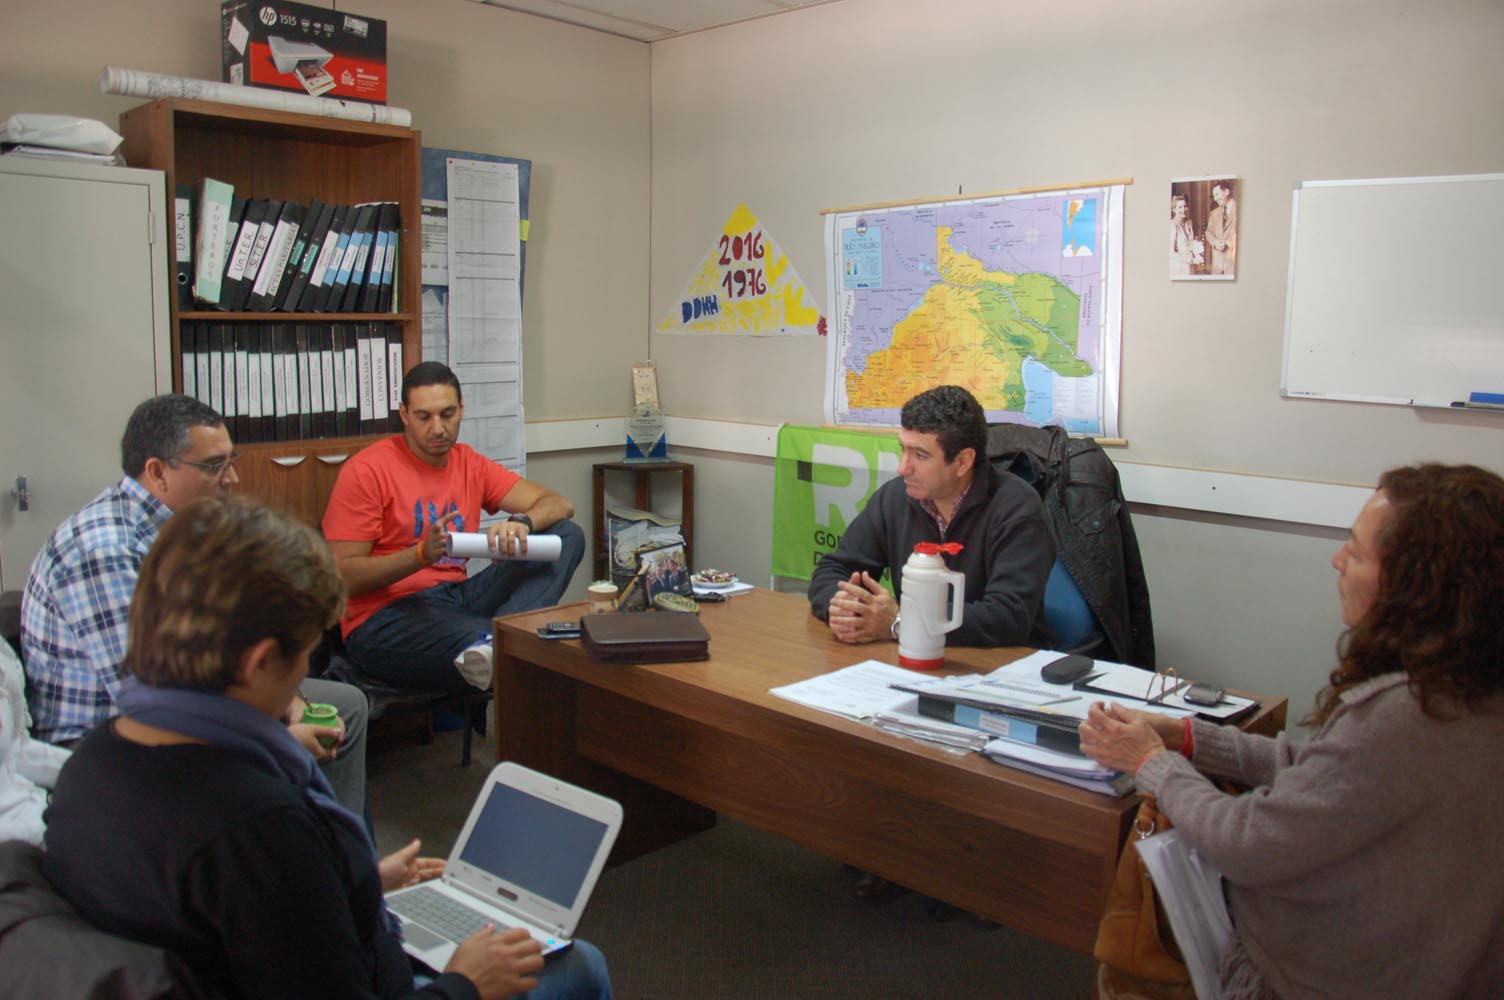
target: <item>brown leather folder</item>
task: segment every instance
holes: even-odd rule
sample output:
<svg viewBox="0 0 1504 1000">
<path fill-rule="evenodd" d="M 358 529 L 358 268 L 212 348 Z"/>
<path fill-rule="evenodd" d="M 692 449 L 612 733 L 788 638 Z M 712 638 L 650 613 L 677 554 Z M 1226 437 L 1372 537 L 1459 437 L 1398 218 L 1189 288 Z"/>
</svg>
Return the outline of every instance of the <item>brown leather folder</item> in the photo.
<svg viewBox="0 0 1504 1000">
<path fill-rule="evenodd" d="M 640 613 L 586 614 L 581 619 L 582 642 L 595 659 L 625 663 L 653 663 L 707 660 L 709 635 L 696 614 L 663 611 Z"/>
</svg>

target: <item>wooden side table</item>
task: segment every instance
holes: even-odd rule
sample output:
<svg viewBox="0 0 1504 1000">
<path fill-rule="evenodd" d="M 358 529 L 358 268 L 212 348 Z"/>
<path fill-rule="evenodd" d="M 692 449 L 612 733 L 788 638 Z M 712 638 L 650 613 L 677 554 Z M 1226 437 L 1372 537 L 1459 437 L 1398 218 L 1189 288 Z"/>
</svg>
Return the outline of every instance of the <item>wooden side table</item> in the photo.
<svg viewBox="0 0 1504 1000">
<path fill-rule="evenodd" d="M 651 481 L 654 473 L 677 472 L 681 475 L 681 532 L 684 542 L 686 560 L 693 569 L 693 533 L 694 467 L 690 463 L 666 461 L 662 462 L 610 462 L 593 464 L 594 544 L 593 579 L 608 579 L 610 575 L 610 554 L 607 548 L 607 513 L 605 501 L 605 481 L 607 472 L 629 472 L 635 475 L 635 506 L 641 510 L 648 510 L 651 502 Z"/>
</svg>

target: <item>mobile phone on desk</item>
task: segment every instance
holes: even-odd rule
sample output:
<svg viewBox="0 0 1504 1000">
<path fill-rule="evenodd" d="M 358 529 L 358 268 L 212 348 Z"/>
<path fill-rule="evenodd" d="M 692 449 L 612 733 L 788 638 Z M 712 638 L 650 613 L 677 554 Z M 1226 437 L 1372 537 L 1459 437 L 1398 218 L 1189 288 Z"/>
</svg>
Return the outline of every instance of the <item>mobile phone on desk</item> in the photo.
<svg viewBox="0 0 1504 1000">
<path fill-rule="evenodd" d="M 1184 692 L 1183 699 L 1188 704 L 1206 707 L 1212 707 L 1221 703 L 1225 694 L 1225 688 L 1215 685 L 1200 683 L 1192 683 Z"/>
<path fill-rule="evenodd" d="M 541 638 L 552 639 L 572 639 L 581 637 L 581 629 L 579 620 L 551 622 L 535 630 Z"/>
</svg>

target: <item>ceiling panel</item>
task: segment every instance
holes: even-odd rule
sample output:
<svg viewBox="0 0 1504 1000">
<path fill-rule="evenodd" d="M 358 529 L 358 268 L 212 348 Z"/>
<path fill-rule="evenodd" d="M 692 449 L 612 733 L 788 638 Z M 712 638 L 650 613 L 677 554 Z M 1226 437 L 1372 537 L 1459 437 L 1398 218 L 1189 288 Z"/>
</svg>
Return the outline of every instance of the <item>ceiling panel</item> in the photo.
<svg viewBox="0 0 1504 1000">
<path fill-rule="evenodd" d="M 742 21 L 774 15 L 803 7 L 816 6 L 841 0 L 479 0 L 487 5 L 532 14 L 645 42 L 657 41 Z"/>
</svg>

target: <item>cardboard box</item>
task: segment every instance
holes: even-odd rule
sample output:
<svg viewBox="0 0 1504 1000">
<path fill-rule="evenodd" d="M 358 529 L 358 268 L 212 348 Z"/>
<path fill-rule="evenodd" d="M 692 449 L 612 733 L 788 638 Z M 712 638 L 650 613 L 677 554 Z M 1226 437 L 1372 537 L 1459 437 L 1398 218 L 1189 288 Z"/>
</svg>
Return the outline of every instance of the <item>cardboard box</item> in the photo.
<svg viewBox="0 0 1504 1000">
<path fill-rule="evenodd" d="M 386 21 L 284 0 L 221 0 L 222 79 L 226 82 L 385 105 L 387 98 Z"/>
</svg>

